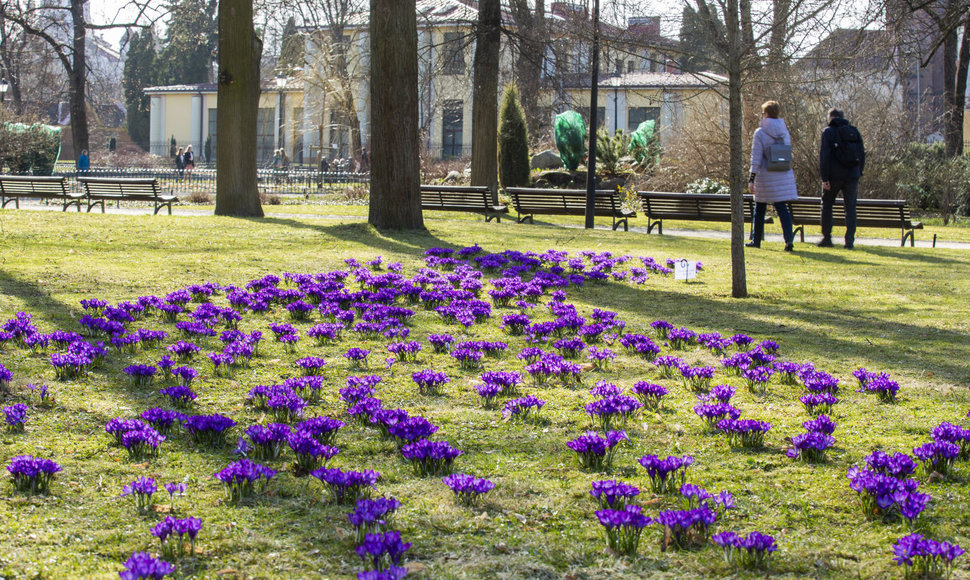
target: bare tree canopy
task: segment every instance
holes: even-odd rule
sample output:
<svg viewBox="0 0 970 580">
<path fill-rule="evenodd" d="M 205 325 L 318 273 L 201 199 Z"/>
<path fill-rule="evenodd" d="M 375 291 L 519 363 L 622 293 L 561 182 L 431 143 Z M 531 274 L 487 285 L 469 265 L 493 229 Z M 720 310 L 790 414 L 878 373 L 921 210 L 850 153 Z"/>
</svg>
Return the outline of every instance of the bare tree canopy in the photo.
<svg viewBox="0 0 970 580">
<path fill-rule="evenodd" d="M 103 24 L 88 22 L 86 17 L 89 0 L 72 0 L 65 2 L 46 0 L 35 2 L 24 0 L 6 0 L 0 3 L 0 29 L 3 35 L 0 39 L 0 53 L 6 52 L 3 45 L 16 28 L 21 34 L 35 38 L 47 45 L 63 68 L 68 80 L 73 147 L 76 153 L 89 148 L 89 135 L 87 101 L 88 74 L 87 53 L 87 31 L 142 26 L 148 2 L 131 2 L 135 9 L 135 17 L 131 22 Z M 8 82 L 15 86 L 14 91 L 15 98 L 19 99 L 21 76 L 10 61 L 8 52 L 6 58 L 0 58 L 4 74 L 9 73 Z"/>
</svg>

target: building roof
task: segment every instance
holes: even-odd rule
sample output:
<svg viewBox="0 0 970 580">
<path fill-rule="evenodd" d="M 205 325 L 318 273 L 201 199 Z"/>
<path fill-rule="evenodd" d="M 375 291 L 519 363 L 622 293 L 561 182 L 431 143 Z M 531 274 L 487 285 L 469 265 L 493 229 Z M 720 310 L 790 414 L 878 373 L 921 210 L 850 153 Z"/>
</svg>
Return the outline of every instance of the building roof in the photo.
<svg viewBox="0 0 970 580">
<path fill-rule="evenodd" d="M 416 0 L 417 23 L 419 28 L 437 25 L 476 23 L 478 19 L 478 10 L 459 0 Z M 369 9 L 347 16 L 346 26 L 350 28 L 364 28 L 368 26 L 370 14 Z"/>
<path fill-rule="evenodd" d="M 698 88 L 696 89 L 709 88 L 727 82 L 727 78 L 717 74 L 705 72 L 701 73 L 640 72 L 633 72 L 601 78 L 599 84 L 599 88 L 613 88 L 646 89 L 654 88 L 669 89 L 679 88 L 683 89 Z"/>
<path fill-rule="evenodd" d="M 191 94 L 206 93 L 215 94 L 219 91 L 217 83 L 201 83 L 199 84 L 184 84 L 161 86 L 146 87 L 143 92 L 148 95 L 167 94 Z M 299 92 L 304 90 L 303 81 L 301 77 L 288 77 L 286 83 L 282 89 L 287 92 Z M 275 79 L 264 80 L 262 86 L 262 92 L 276 92 L 280 90 L 275 83 Z"/>
<path fill-rule="evenodd" d="M 217 83 L 202 83 L 200 84 L 186 84 L 146 87 L 144 90 L 145 94 L 181 93 L 217 93 Z"/>
</svg>

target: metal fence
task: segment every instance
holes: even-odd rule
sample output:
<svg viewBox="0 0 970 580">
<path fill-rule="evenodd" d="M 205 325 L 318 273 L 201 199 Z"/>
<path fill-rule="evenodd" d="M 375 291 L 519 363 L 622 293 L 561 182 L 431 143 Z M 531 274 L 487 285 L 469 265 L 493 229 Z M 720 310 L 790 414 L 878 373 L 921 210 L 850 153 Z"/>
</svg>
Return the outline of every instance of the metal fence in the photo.
<svg viewBox="0 0 970 580">
<path fill-rule="evenodd" d="M 266 194 L 310 196 L 314 194 L 331 193 L 333 189 L 342 189 L 348 187 L 360 187 L 369 188 L 370 173 L 342 172 L 321 172 L 302 167 L 285 169 L 257 169 L 257 184 L 259 191 Z M 126 178 L 157 178 L 164 192 L 185 196 L 195 193 L 216 195 L 216 169 L 209 167 L 200 167 L 190 171 L 178 171 L 174 169 L 140 168 L 103 168 L 91 168 L 82 175 L 93 177 Z M 56 170 L 54 174 L 66 176 L 73 183 L 72 188 L 79 189 L 75 180 L 79 173 L 72 168 L 68 170 Z"/>
</svg>

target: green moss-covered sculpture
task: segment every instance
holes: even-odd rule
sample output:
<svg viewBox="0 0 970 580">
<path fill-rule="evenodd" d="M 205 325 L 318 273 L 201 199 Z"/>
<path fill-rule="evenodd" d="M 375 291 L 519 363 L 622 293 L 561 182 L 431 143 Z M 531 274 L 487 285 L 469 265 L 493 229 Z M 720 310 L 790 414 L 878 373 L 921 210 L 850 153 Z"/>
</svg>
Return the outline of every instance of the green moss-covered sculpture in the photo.
<svg viewBox="0 0 970 580">
<path fill-rule="evenodd" d="M 638 165 L 643 166 L 649 166 L 653 165 L 657 162 L 660 152 L 656 133 L 654 120 L 647 120 L 640 123 L 636 130 L 631 135 L 629 146 L 629 151 Z"/>
<path fill-rule="evenodd" d="M 566 111 L 556 116 L 554 128 L 556 145 L 565 168 L 569 171 L 575 171 L 579 164 L 586 157 L 586 127 L 581 115 L 575 111 Z"/>
</svg>

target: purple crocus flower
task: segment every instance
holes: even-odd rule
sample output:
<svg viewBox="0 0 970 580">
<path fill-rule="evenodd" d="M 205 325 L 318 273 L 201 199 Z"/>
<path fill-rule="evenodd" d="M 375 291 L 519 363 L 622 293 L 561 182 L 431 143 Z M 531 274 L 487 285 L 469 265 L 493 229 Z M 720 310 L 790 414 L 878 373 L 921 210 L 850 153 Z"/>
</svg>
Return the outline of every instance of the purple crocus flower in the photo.
<svg viewBox="0 0 970 580">
<path fill-rule="evenodd" d="M 635 486 L 615 480 L 592 481 L 591 496 L 597 500 L 602 509 L 623 509 L 633 501 L 635 497 L 640 494 L 640 490 Z"/>
<path fill-rule="evenodd" d="M 263 490 L 270 479 L 276 475 L 276 471 L 267 467 L 244 458 L 238 461 L 230 463 L 226 468 L 214 474 L 215 478 L 223 483 L 227 501 L 231 503 L 238 503 Z"/>
<path fill-rule="evenodd" d="M 441 481 L 453 491 L 459 504 L 469 506 L 474 505 L 480 501 L 484 496 L 495 487 L 495 484 L 486 479 L 481 479 L 467 474 L 458 473 L 447 476 Z"/>
<path fill-rule="evenodd" d="M 621 508 L 611 509 L 604 509 L 594 512 L 598 519 L 604 527 L 609 548 L 618 554 L 631 556 L 636 554 L 640 537 L 644 528 L 652 523 L 652 519 L 643 515 L 640 506 L 632 505 L 627 505 Z"/>
<path fill-rule="evenodd" d="M 610 468 L 617 446 L 623 441 L 629 439 L 625 431 L 607 431 L 605 439 L 594 431 L 586 431 L 584 434 L 565 444 L 576 453 L 583 467 L 590 470 L 599 471 Z"/>
<path fill-rule="evenodd" d="M 403 458 L 410 463 L 417 475 L 422 476 L 445 474 L 451 471 L 453 460 L 463 453 L 444 441 L 431 441 L 427 439 L 419 439 L 414 442 L 403 446 L 400 451 Z"/>
<path fill-rule="evenodd" d="M 126 570 L 119 572 L 120 580 L 160 580 L 175 571 L 175 567 L 168 562 L 160 559 L 152 558 L 148 552 L 134 552 L 124 564 Z"/>
<path fill-rule="evenodd" d="M 642 456 L 638 461 L 645 470 L 650 478 L 653 491 L 658 494 L 676 493 L 686 481 L 686 473 L 688 468 L 695 463 L 694 457 L 687 455 L 682 457 L 670 456 L 663 459 L 656 455 Z"/>
<path fill-rule="evenodd" d="M 355 471 L 343 471 L 339 469 L 320 468 L 309 474 L 319 480 L 328 488 L 335 503 L 353 505 L 359 500 L 369 498 L 371 491 L 380 477 L 379 473 L 373 470 Z"/>
<path fill-rule="evenodd" d="M 12 458 L 6 468 L 10 474 L 16 490 L 28 494 L 40 493 L 45 494 L 49 491 L 50 485 L 58 472 L 63 469 L 51 459 L 44 459 L 28 455 L 20 455 Z"/>
</svg>

